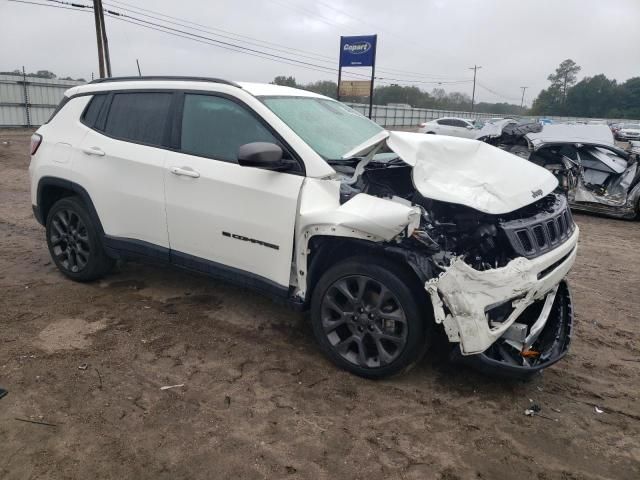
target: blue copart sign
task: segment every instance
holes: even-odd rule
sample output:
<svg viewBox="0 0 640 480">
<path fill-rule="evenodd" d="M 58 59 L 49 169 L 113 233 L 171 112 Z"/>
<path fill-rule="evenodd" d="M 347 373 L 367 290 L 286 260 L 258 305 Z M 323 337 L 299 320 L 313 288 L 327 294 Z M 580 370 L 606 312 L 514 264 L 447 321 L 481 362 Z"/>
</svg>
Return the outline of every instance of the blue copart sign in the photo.
<svg viewBox="0 0 640 480">
<path fill-rule="evenodd" d="M 376 41 L 377 35 L 369 35 L 367 36 L 357 36 L 341 37 L 340 48 L 340 67 L 370 67 L 374 65 L 375 61 Z"/>
</svg>

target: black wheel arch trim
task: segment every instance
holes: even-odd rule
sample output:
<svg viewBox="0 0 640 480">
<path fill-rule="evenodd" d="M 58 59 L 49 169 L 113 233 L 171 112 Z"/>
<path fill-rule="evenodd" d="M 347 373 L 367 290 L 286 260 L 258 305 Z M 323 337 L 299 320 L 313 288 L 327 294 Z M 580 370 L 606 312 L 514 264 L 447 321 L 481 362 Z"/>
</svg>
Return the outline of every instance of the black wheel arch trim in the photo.
<svg viewBox="0 0 640 480">
<path fill-rule="evenodd" d="M 75 182 L 57 177 L 45 176 L 39 180 L 37 188 L 37 204 L 32 206 L 36 220 L 45 227 L 46 219 L 46 214 L 42 211 L 43 199 L 43 192 L 45 188 L 51 186 L 65 189 L 79 196 L 87 208 L 92 220 L 95 224 L 101 236 L 104 236 L 104 230 L 92 200 L 89 194 L 85 188 Z"/>
<path fill-rule="evenodd" d="M 339 237 L 328 235 L 319 235 L 311 239 L 312 245 L 312 253 L 308 259 L 307 269 L 308 287 L 303 305 L 305 309 L 309 307 L 314 288 L 323 272 L 333 264 L 350 256 L 366 254 L 382 255 L 408 268 L 416 277 L 419 282 L 423 284 L 436 275 L 429 257 L 418 252 L 397 246 L 361 239 L 345 237 Z M 352 247 L 350 251 L 344 247 Z"/>
</svg>

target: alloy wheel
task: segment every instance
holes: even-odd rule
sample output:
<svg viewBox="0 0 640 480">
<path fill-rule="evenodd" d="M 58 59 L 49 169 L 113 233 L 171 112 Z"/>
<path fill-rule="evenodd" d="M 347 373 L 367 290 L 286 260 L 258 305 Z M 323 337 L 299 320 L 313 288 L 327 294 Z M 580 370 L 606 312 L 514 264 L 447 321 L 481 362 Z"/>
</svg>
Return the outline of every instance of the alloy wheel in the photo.
<svg viewBox="0 0 640 480">
<path fill-rule="evenodd" d="M 49 239 L 53 254 L 59 264 L 65 269 L 70 272 L 77 273 L 85 268 L 90 258 L 91 251 L 87 229 L 84 223 L 75 211 L 67 209 L 62 209 L 57 211 L 51 220 L 51 226 Z"/>
<path fill-rule="evenodd" d="M 323 330 L 329 343 L 337 353 L 352 364 L 362 367 L 375 368 L 390 364 L 401 354 L 407 344 L 407 320 L 403 309 L 395 294 L 380 282 L 364 275 L 350 275 L 337 280 L 327 290 L 321 303 L 321 320 Z"/>
</svg>

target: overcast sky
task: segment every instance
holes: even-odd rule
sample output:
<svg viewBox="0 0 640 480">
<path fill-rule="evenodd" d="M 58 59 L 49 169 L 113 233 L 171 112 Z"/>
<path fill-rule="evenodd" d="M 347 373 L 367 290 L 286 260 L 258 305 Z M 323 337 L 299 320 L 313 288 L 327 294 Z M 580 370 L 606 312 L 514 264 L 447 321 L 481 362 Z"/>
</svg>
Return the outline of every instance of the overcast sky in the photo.
<svg viewBox="0 0 640 480">
<path fill-rule="evenodd" d="M 192 33 L 332 69 L 336 68 L 340 35 L 378 34 L 377 76 L 416 85 L 430 92 L 440 82 L 470 80 L 473 74 L 467 67 L 479 64 L 477 101 L 520 101 L 521 86 L 528 86 L 526 101 L 527 105 L 547 83 L 546 78 L 563 59 L 572 58 L 582 67 L 579 78 L 602 73 L 621 82 L 640 73 L 640 0 L 350 0 L 181 0 L 103 0 L 104 6 L 148 22 L 163 23 L 144 14 L 163 18 L 149 10 L 174 17 L 165 19 L 201 29 Z M 302 83 L 323 79 L 337 80 L 336 72 L 318 71 L 258 58 L 107 18 L 113 75 L 137 75 L 135 60 L 140 59 L 143 74 L 207 75 L 239 80 L 269 82 L 277 75 L 292 75 Z M 0 70 L 12 70 L 23 65 L 29 71 L 48 69 L 61 76 L 90 78 L 92 72 L 97 75 L 97 56 L 93 14 L 31 5 L 0 0 Z M 471 93 L 472 85 L 468 83 L 441 84 L 447 90 Z M 370 71 L 361 67 L 352 71 L 362 74 Z M 185 26 L 164 24 L 172 28 L 186 30 Z M 263 42 L 268 42 L 279 51 L 267 49 Z M 47 0 L 25 0 L 55 5 Z M 91 0 L 73 0 L 77 3 L 91 4 Z M 136 14 L 133 7 L 147 9 Z M 236 39 L 222 38 L 215 33 Z"/>
</svg>

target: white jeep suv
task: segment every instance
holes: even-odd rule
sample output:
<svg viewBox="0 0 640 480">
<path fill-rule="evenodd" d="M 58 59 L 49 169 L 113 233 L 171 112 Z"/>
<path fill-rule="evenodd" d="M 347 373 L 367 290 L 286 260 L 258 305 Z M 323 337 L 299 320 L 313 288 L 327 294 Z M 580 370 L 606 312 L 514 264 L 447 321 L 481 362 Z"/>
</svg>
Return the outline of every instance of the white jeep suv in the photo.
<svg viewBox="0 0 640 480">
<path fill-rule="evenodd" d="M 302 309 L 310 309 L 314 333 L 322 350 L 339 366 L 364 377 L 379 378 L 403 371 L 420 359 L 439 327 L 453 345 L 452 356 L 486 371 L 521 377 L 530 375 L 562 358 L 569 347 L 573 317 L 570 291 L 564 279 L 576 256 L 578 232 L 564 198 L 553 193 L 558 181 L 544 169 L 490 145 L 473 140 L 385 130 L 339 102 L 310 92 L 267 84 L 236 83 L 214 79 L 178 77 L 132 77 L 100 80 L 69 89 L 53 117 L 32 136 L 30 173 L 33 210 L 38 221 L 45 226 L 49 252 L 60 271 L 75 281 L 90 281 L 106 274 L 116 259 L 149 259 L 166 262 L 255 289 Z"/>
</svg>

